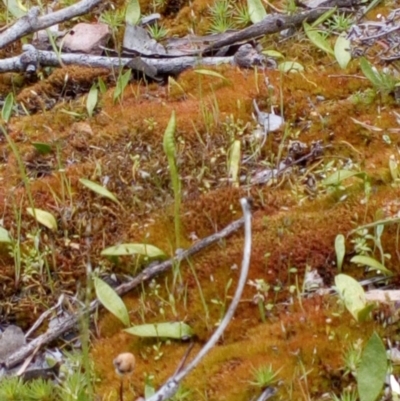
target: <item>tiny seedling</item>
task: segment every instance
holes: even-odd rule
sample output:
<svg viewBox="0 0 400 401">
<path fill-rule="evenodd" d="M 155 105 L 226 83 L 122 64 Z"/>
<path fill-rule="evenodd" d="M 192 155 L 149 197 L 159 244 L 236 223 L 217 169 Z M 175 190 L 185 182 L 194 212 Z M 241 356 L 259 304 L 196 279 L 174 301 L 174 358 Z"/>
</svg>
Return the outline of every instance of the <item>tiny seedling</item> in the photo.
<svg viewBox="0 0 400 401">
<path fill-rule="evenodd" d="M 344 390 L 341 394 L 337 395 L 333 393 L 331 395 L 331 400 L 334 401 L 357 401 L 358 399 L 357 391 L 354 389 L 352 390 Z"/>
<path fill-rule="evenodd" d="M 169 30 L 162 26 L 157 23 L 154 24 L 147 27 L 148 30 L 150 35 L 154 40 L 159 41 L 165 38 L 168 34 Z"/>
<path fill-rule="evenodd" d="M 339 13 L 332 15 L 332 16 L 326 23 L 331 30 L 339 33 L 348 31 L 353 25 L 354 23 L 353 16 L 349 14 L 347 15 L 344 13 Z"/>
<path fill-rule="evenodd" d="M 114 104 L 118 99 L 118 101 L 122 102 L 123 93 L 131 78 L 132 74 L 132 73 L 131 69 L 129 69 L 125 72 L 123 74 L 121 70 L 120 72 L 117 81 L 113 96 L 113 98 Z"/>
<path fill-rule="evenodd" d="M 228 0 L 215 0 L 213 4 L 209 9 L 211 16 L 211 22 L 210 33 L 222 33 L 230 29 L 233 29 L 234 27 L 232 16 L 232 7 Z"/>
<path fill-rule="evenodd" d="M 250 25 L 252 22 L 249 10 L 245 5 L 241 4 L 236 4 L 234 7 L 233 14 L 233 18 L 236 23 L 239 27 L 244 27 Z"/>
<path fill-rule="evenodd" d="M 100 16 L 99 21 L 106 24 L 110 27 L 112 34 L 114 41 L 115 39 L 116 33 L 118 29 L 124 27 L 125 11 L 123 10 L 116 10 L 113 4 L 111 2 L 111 9 L 103 12 Z"/>
<path fill-rule="evenodd" d="M 360 58 L 360 66 L 362 71 L 365 76 L 373 85 L 377 91 L 383 94 L 387 94 L 393 92 L 395 88 L 398 81 L 391 73 L 387 72 L 380 72 L 368 62 L 366 58 Z"/>
<path fill-rule="evenodd" d="M 264 365 L 258 368 L 254 368 L 252 369 L 254 380 L 249 383 L 253 385 L 253 386 L 260 387 L 258 388 L 264 389 L 273 384 L 277 381 L 277 379 L 278 373 L 283 369 L 281 368 L 275 372 L 271 364 L 269 365 Z"/>
<path fill-rule="evenodd" d="M 357 369 L 361 359 L 362 347 L 362 341 L 358 341 L 353 344 L 348 345 L 348 346 L 343 353 L 344 371 L 344 376 L 351 374 L 355 377 Z"/>
</svg>

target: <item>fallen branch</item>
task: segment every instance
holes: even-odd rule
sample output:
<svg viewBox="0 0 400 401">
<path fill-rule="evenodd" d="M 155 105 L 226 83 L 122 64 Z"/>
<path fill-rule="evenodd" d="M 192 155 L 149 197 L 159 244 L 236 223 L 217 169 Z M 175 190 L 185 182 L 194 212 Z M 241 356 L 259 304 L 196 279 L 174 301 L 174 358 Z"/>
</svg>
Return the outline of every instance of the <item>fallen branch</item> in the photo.
<svg viewBox="0 0 400 401">
<path fill-rule="evenodd" d="M 231 303 L 224 317 L 220 323 L 218 328 L 193 360 L 184 368 L 179 372 L 173 375 L 154 395 L 147 399 L 149 401 L 163 401 L 172 397 L 178 389 L 180 383 L 200 362 L 204 357 L 217 343 L 231 320 L 239 302 L 246 283 L 250 263 L 251 247 L 251 215 L 250 206 L 248 200 L 243 197 L 240 201 L 243 209 L 245 229 L 245 239 L 241 272 L 237 287 Z"/>
<path fill-rule="evenodd" d="M 83 54 L 63 53 L 58 54 L 54 52 L 37 50 L 31 45 L 25 45 L 23 54 L 8 59 L 0 60 L 0 72 L 23 71 L 35 72 L 38 66 L 58 67 L 62 65 L 78 65 L 111 69 L 123 67 L 131 68 L 154 78 L 154 73 L 162 75 L 177 75 L 186 69 L 200 65 L 234 64 L 244 67 L 249 67 L 253 65 L 262 65 L 267 60 L 262 60 L 256 55 L 251 56 L 245 51 L 243 56 L 214 57 L 215 51 L 225 46 L 242 44 L 266 35 L 275 33 L 301 25 L 304 21 L 313 22 L 327 11 L 333 7 L 347 7 L 353 5 L 353 0 L 328 0 L 318 8 L 293 15 L 287 15 L 277 14 L 269 15 L 260 22 L 240 31 L 224 35 L 222 39 L 216 41 L 201 51 L 195 51 L 189 56 L 179 56 L 173 57 L 168 55 L 159 57 L 117 57 L 99 56 Z M 75 5 L 38 18 L 38 7 L 33 7 L 26 16 L 17 21 L 12 27 L 0 34 L 0 48 L 28 33 L 50 26 L 86 12 L 102 0 L 84 0 Z M 149 66 L 150 71 L 146 71 L 146 65 Z"/>
<path fill-rule="evenodd" d="M 329 0 L 319 4 L 318 8 L 309 11 L 301 12 L 292 16 L 288 15 L 276 14 L 269 15 L 259 22 L 249 27 L 229 35 L 205 48 L 203 54 L 214 51 L 223 47 L 236 43 L 258 38 L 268 34 L 279 32 L 286 29 L 299 26 L 306 21 L 310 23 L 316 20 L 330 9 L 334 7 L 348 7 L 353 6 L 356 2 L 353 0 Z"/>
<path fill-rule="evenodd" d="M 83 0 L 71 6 L 58 11 L 41 16 L 39 16 L 40 12 L 40 7 L 32 7 L 25 16 L 19 19 L 9 28 L 0 34 L 0 49 L 27 35 L 71 19 L 77 16 L 85 14 L 93 8 L 102 2 L 102 0 Z"/>
<path fill-rule="evenodd" d="M 214 42 L 214 43 L 206 48 L 203 53 L 211 52 L 223 47 L 231 45 L 235 43 L 246 41 L 253 39 L 259 38 L 265 35 L 276 33 L 289 28 L 301 25 L 304 21 L 313 22 L 326 12 L 328 9 L 317 9 L 310 11 L 302 12 L 293 16 L 277 14 L 269 15 L 261 21 L 251 26 L 240 31 L 231 33 L 231 34 L 219 41 Z"/>
<path fill-rule="evenodd" d="M 240 228 L 244 222 L 243 218 L 232 223 L 219 232 L 212 235 L 201 240 L 188 249 L 179 253 L 178 255 L 171 259 L 162 263 L 146 268 L 139 274 L 130 281 L 119 286 L 115 290 L 120 295 L 125 294 L 142 283 L 149 280 L 155 276 L 168 270 L 174 265 L 179 263 L 212 244 L 228 236 Z M 75 315 L 69 316 L 53 327 L 49 329 L 44 333 L 19 349 L 8 357 L 4 365 L 9 369 L 24 361 L 36 348 L 40 348 L 59 338 L 64 333 L 74 328 L 78 323 L 82 315 L 87 313 L 91 314 L 102 304 L 97 300 L 92 301 L 88 310 L 84 309 Z"/>
<path fill-rule="evenodd" d="M 23 45 L 24 54 L 6 59 L 0 60 L 0 73 L 15 71 L 25 71 L 29 70 L 31 65 L 35 71 L 38 65 L 56 67 L 60 66 L 60 62 L 65 65 L 79 65 L 89 67 L 108 68 L 106 69 L 120 68 L 126 66 L 135 70 L 135 58 L 125 58 L 101 56 L 68 53 L 59 55 L 55 52 L 38 50 L 32 45 Z M 155 58 L 139 57 L 143 62 L 156 69 L 158 74 L 165 75 L 175 75 L 190 67 L 194 67 L 198 65 L 214 65 L 230 63 L 234 63 L 234 57 L 209 57 L 203 58 L 196 56 L 183 56 L 185 57 L 167 58 Z M 136 70 L 146 73 L 145 68 L 143 71 L 143 63 L 138 63 Z"/>
</svg>

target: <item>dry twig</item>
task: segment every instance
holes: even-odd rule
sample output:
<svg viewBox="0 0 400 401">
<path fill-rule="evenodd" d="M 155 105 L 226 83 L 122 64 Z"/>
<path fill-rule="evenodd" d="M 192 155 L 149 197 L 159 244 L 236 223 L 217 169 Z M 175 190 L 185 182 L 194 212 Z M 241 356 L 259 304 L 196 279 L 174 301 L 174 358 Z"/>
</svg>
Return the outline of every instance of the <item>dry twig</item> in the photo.
<svg viewBox="0 0 400 401">
<path fill-rule="evenodd" d="M 244 222 L 243 218 L 233 222 L 222 230 L 198 242 L 188 249 L 180 253 L 175 257 L 162 263 L 146 268 L 129 282 L 122 284 L 115 289 L 119 295 L 125 294 L 142 283 L 149 280 L 157 275 L 170 269 L 175 264 L 179 263 L 212 244 L 228 236 L 240 228 Z M 71 315 L 64 319 L 56 325 L 49 329 L 44 333 L 19 349 L 7 358 L 4 365 L 9 369 L 24 361 L 38 346 L 42 347 L 59 338 L 64 333 L 75 328 L 79 321 L 81 314 L 92 313 L 101 305 L 97 299 L 90 304 L 89 310 L 84 309 L 75 315 Z"/>
</svg>

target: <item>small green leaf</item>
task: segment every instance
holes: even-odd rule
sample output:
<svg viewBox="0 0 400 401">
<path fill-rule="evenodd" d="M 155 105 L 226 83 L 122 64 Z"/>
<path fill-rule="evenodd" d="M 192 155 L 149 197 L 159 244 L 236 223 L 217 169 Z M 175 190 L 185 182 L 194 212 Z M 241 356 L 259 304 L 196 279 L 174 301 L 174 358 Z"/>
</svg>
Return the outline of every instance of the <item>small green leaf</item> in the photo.
<svg viewBox="0 0 400 401">
<path fill-rule="evenodd" d="M 131 69 L 129 69 L 124 73 L 119 75 L 118 77 L 116 86 L 114 90 L 113 99 L 114 103 L 117 99 L 121 99 L 123 93 L 131 78 L 132 74 L 132 73 Z"/>
<path fill-rule="evenodd" d="M 253 23 L 254 24 L 259 22 L 263 20 L 267 15 L 266 11 L 261 1 L 262 0 L 247 0 L 247 7 L 250 18 Z"/>
<path fill-rule="evenodd" d="M 346 250 L 345 247 L 345 239 L 344 235 L 340 234 L 338 234 L 335 239 L 335 249 L 337 264 L 338 271 L 341 272 L 342 270 L 342 266 Z"/>
<path fill-rule="evenodd" d="M 129 313 L 125 305 L 120 296 L 116 293 L 114 289 L 105 282 L 96 276 L 94 279 L 94 285 L 97 298 L 106 309 L 115 316 L 126 326 L 130 326 L 130 322 Z"/>
<path fill-rule="evenodd" d="M 347 35 L 340 35 L 337 39 L 335 43 L 334 51 L 335 57 L 339 65 L 342 69 L 346 68 L 351 59 L 350 44 L 350 40 L 345 36 Z"/>
<path fill-rule="evenodd" d="M 163 258 L 167 256 L 163 251 L 156 247 L 152 245 L 147 244 L 129 243 L 125 243 L 127 244 L 122 244 L 109 247 L 105 249 L 101 252 L 101 255 L 106 256 L 120 256 L 139 255 L 146 256 L 150 258 Z"/>
<path fill-rule="evenodd" d="M 328 54 L 329 54 L 334 56 L 334 52 L 328 41 L 319 33 L 319 31 L 314 28 L 313 28 L 308 24 L 304 21 L 303 25 L 305 32 L 307 36 L 314 45 Z"/>
<path fill-rule="evenodd" d="M 285 73 L 292 72 L 296 73 L 297 72 L 302 72 L 304 71 L 304 67 L 300 63 L 292 61 L 287 61 L 280 63 L 278 66 L 278 70 Z"/>
<path fill-rule="evenodd" d="M 135 25 L 139 22 L 141 14 L 141 12 L 140 5 L 138 0 L 129 0 L 125 15 L 125 22 L 131 25 Z"/>
<path fill-rule="evenodd" d="M 367 306 L 364 291 L 362 287 L 356 280 L 349 276 L 344 274 L 340 274 L 335 277 L 335 285 L 338 292 L 346 307 L 356 320 L 359 321 L 359 313 Z"/>
<path fill-rule="evenodd" d="M 4 102 L 1 114 L 2 119 L 6 122 L 8 122 L 11 116 L 14 103 L 14 97 L 12 93 L 9 93 L 6 98 Z"/>
<path fill-rule="evenodd" d="M 399 170 L 397 161 L 394 158 L 390 157 L 389 162 L 389 168 L 393 182 L 396 182 L 399 177 Z"/>
<path fill-rule="evenodd" d="M 284 55 L 281 53 L 275 50 L 263 50 L 262 53 L 268 57 L 277 58 L 284 58 Z"/>
<path fill-rule="evenodd" d="M 32 146 L 37 150 L 39 154 L 44 155 L 48 154 L 52 152 L 52 148 L 50 144 L 46 143 L 34 142 L 32 142 Z"/>
<path fill-rule="evenodd" d="M 88 94 L 87 100 L 86 103 L 86 107 L 89 117 L 92 117 L 93 113 L 98 101 L 98 89 L 96 84 L 93 84 Z"/>
<path fill-rule="evenodd" d="M 27 11 L 26 7 L 24 7 L 20 1 L 16 0 L 3 0 L 3 2 L 9 13 L 11 13 L 15 18 L 19 19 L 26 15 Z"/>
<path fill-rule="evenodd" d="M 325 186 L 329 186 L 331 185 L 335 186 L 339 186 L 343 180 L 356 176 L 360 176 L 360 172 L 348 170 L 337 170 L 337 171 L 331 174 L 330 176 L 323 180 L 322 184 Z"/>
<path fill-rule="evenodd" d="M 222 79 L 223 80 L 227 81 L 227 78 L 217 72 L 212 70 L 202 69 L 197 69 L 193 71 L 198 74 L 205 75 Z"/>
<path fill-rule="evenodd" d="M 368 304 L 364 307 L 364 308 L 359 311 L 358 312 L 357 318 L 358 322 L 362 322 L 366 321 L 369 317 L 371 312 L 375 307 L 376 306 L 372 303 Z"/>
<path fill-rule="evenodd" d="M 79 182 L 83 185 L 97 194 L 101 196 L 109 199 L 118 204 L 120 204 L 120 203 L 113 193 L 112 193 L 107 189 L 102 186 L 101 185 L 87 179 L 79 179 Z"/>
<path fill-rule="evenodd" d="M 101 93 L 101 94 L 105 94 L 107 91 L 107 87 L 104 81 L 100 76 L 98 79 L 98 86 Z"/>
<path fill-rule="evenodd" d="M 148 377 L 146 377 L 145 385 L 144 390 L 145 399 L 147 400 L 148 399 L 156 393 L 155 389 Z"/>
<path fill-rule="evenodd" d="M 37 222 L 43 225 L 53 231 L 57 231 L 57 222 L 54 216 L 50 213 L 46 211 L 40 209 L 34 208 L 28 208 L 26 209 L 29 214 L 34 217 Z"/>
<path fill-rule="evenodd" d="M 387 372 L 387 356 L 385 347 L 381 339 L 375 331 L 368 341 L 362 353 L 360 362 L 357 368 L 357 384 L 360 401 L 375 401 L 381 393 L 385 380 Z"/>
<path fill-rule="evenodd" d="M 366 58 L 362 57 L 360 60 L 360 66 L 363 73 L 366 77 L 375 87 L 380 88 L 382 85 L 382 80 L 381 76 L 379 72 L 373 69 L 372 65 L 368 62 Z"/>
<path fill-rule="evenodd" d="M 389 270 L 382 264 L 375 259 L 371 257 L 362 255 L 358 255 L 353 257 L 350 261 L 353 263 L 355 263 L 368 266 L 371 270 L 375 270 L 378 271 L 378 270 L 382 273 L 386 275 L 393 275 L 393 273 Z"/>
<path fill-rule="evenodd" d="M 193 332 L 192 328 L 188 325 L 182 322 L 173 322 L 169 323 L 159 323 L 138 325 L 124 330 L 128 333 L 134 335 L 141 337 L 159 337 L 166 338 L 181 339 L 185 340 L 193 336 Z"/>
<path fill-rule="evenodd" d="M 11 237 L 8 231 L 4 228 L 0 226 L 0 243 L 11 243 Z"/>
</svg>

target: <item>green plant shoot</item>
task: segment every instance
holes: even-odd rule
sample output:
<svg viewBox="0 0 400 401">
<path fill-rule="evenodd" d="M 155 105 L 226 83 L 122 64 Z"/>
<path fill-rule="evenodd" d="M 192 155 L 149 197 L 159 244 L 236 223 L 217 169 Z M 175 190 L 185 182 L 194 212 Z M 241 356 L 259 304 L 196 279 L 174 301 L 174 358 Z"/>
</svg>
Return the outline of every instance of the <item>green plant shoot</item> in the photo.
<svg viewBox="0 0 400 401">
<path fill-rule="evenodd" d="M 345 238 L 342 234 L 338 234 L 335 239 L 335 250 L 337 262 L 337 267 L 339 272 L 343 271 L 342 270 L 342 266 L 346 250 L 345 243 Z"/>
<path fill-rule="evenodd" d="M 174 210 L 174 222 L 175 228 L 176 246 L 177 250 L 180 246 L 180 206 L 181 188 L 180 181 L 176 164 L 176 158 L 175 139 L 174 137 L 176 129 L 176 118 L 175 111 L 173 111 L 170 118 L 169 122 L 164 134 L 163 143 L 164 151 L 167 156 L 174 196 L 175 207 Z"/>
<path fill-rule="evenodd" d="M 117 80 L 117 84 L 114 91 L 113 97 L 113 101 L 115 102 L 122 99 L 122 97 L 124 90 L 128 84 L 130 80 L 132 73 L 133 72 L 129 69 L 124 73 L 119 75 Z"/>
<path fill-rule="evenodd" d="M 92 117 L 96 106 L 98 101 L 98 92 L 99 92 L 96 84 L 93 84 L 88 94 L 86 103 L 86 107 L 89 117 Z"/>
</svg>

